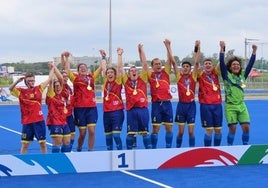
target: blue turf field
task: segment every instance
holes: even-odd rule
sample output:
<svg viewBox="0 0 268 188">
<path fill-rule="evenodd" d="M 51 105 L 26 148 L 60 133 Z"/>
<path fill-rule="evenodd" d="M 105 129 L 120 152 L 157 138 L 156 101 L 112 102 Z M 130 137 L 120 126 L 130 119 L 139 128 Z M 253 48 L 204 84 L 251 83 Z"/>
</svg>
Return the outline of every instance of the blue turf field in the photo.
<svg viewBox="0 0 268 188">
<path fill-rule="evenodd" d="M 19 133 L 21 132 L 20 115 L 20 110 L 18 105 L 0 105 L 0 112 L 1 116 L 0 121 L 0 154 L 10 154 L 19 153 L 20 145 L 20 137 Z M 251 125 L 250 144 L 259 144 L 268 143 L 268 130 L 266 124 L 268 120 L 267 112 L 268 110 L 268 100 L 247 100 L 246 103 L 247 103 L 251 118 Z M 105 150 L 105 137 L 103 132 L 102 113 L 102 104 L 98 102 L 98 108 L 99 118 L 97 124 L 96 131 L 96 135 L 95 150 Z M 199 104 L 197 101 L 197 111 L 195 131 L 196 137 L 196 146 L 203 146 L 203 140 L 204 130 L 200 127 L 199 108 Z M 158 146 L 160 149 L 165 147 L 164 135 L 165 131 L 163 125 L 160 130 Z M 225 119 L 224 117 L 223 126 L 223 134 L 222 145 L 226 145 L 226 138 L 228 130 Z M 33 153 L 39 152 L 39 145 L 34 141 L 30 146 L 29 153 Z M 235 145 L 241 144 L 241 130 L 239 126 L 237 126 L 237 132 L 235 140 Z M 188 140 L 187 129 L 186 127 L 184 136 L 183 147 L 188 147 Z M 126 133 L 126 124 L 124 123 L 122 134 L 123 143 L 125 143 Z M 175 147 L 175 139 L 177 132 L 177 125 L 174 124 L 173 128 L 174 136 L 173 143 L 173 147 Z M 138 148 L 143 148 L 141 137 L 139 135 L 138 140 Z M 43 110 L 45 117 L 47 114 L 47 109 L 45 105 L 43 105 Z M 52 143 L 49 134 L 47 130 L 47 142 Z M 175 102 L 172 103 L 174 112 L 175 114 L 176 104 Z M 83 149 L 87 150 L 85 143 Z M 8 146 L 3 143 L 9 143 Z M 50 147 L 48 144 L 48 148 L 50 151 Z M 74 147 L 77 146 L 75 142 Z"/>
<path fill-rule="evenodd" d="M 157 187 L 227 187 L 231 186 L 236 187 L 266 187 L 268 182 L 268 165 L 250 165 L 246 166 L 214 167 L 187 168 L 183 169 L 155 170 L 126 171 L 106 172 L 75 174 L 47 175 L 20 177 L 0 177 L 0 187 L 34 187 L 32 186 L 45 187 L 71 186 L 80 187 Z M 19 134 L 21 130 L 19 105 L 0 105 L 0 154 L 15 154 L 19 153 L 20 145 L 20 136 Z M 246 100 L 251 116 L 251 127 L 250 144 L 268 144 L 268 129 L 266 125 L 268 118 L 267 114 L 268 108 L 268 100 Z M 102 120 L 102 104 L 98 104 L 99 114 L 99 119 L 96 131 L 96 150 L 105 150 L 105 138 L 103 133 Z M 199 106 L 197 102 L 197 113 L 195 133 L 196 133 L 196 146 L 203 146 L 203 129 L 200 127 Z M 224 118 L 223 127 L 223 138 L 222 145 L 226 145 L 227 126 Z M 37 143 L 33 142 L 28 153 L 39 153 L 39 147 Z M 164 147 L 164 130 L 162 126 L 159 137 L 159 147 Z M 238 126 L 235 142 L 236 146 L 241 143 L 241 130 Z M 187 142 L 188 138 L 186 129 L 184 138 L 183 147 L 187 147 Z M 123 141 L 125 140 L 126 130 L 125 123 L 122 134 Z M 138 143 L 138 148 L 143 148 L 142 141 L 139 136 Z M 47 142 L 51 144 L 51 140 L 47 131 Z M 174 125 L 174 137 L 176 134 L 178 126 Z M 47 114 L 46 106 L 43 106 L 44 113 Z M 176 108 L 176 104 L 173 102 L 173 112 Z M 175 140 L 173 140 L 173 148 L 175 145 Z M 50 145 L 48 147 L 50 153 Z"/>
</svg>

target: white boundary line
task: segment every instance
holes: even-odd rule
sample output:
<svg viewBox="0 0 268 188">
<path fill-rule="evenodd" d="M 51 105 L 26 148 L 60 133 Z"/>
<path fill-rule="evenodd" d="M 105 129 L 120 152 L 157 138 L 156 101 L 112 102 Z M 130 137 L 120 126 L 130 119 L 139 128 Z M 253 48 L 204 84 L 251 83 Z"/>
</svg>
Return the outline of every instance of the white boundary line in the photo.
<svg viewBox="0 0 268 188">
<path fill-rule="evenodd" d="M 146 178 L 142 176 L 140 176 L 138 175 L 125 170 L 120 170 L 120 172 L 127 174 L 131 176 L 133 176 L 140 179 L 144 180 L 157 185 L 165 188 L 173 188 L 173 187 L 166 185 L 150 179 Z"/>
<path fill-rule="evenodd" d="M 16 134 L 21 135 L 21 133 L 17 131 L 10 129 L 4 126 L 0 125 L 0 129 L 1 128 L 5 130 L 9 131 Z M 52 146 L 52 144 L 47 142 L 46 143 L 46 144 Z M 33 139 L 36 140 L 36 138 Z"/>
</svg>

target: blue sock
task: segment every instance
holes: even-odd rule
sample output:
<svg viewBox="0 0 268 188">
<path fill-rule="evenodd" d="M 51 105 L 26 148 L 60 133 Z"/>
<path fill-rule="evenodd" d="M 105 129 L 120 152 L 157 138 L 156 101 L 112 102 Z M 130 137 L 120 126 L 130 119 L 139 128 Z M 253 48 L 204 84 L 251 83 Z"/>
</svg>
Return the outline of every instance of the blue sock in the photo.
<svg viewBox="0 0 268 188">
<path fill-rule="evenodd" d="M 233 145 L 235 134 L 229 133 L 228 132 L 227 141 L 228 145 Z"/>
<path fill-rule="evenodd" d="M 131 136 L 127 135 L 126 142 L 127 149 L 130 150 L 133 148 L 133 143 L 134 139 L 133 136 Z"/>
<path fill-rule="evenodd" d="M 137 146 L 137 136 L 135 134 L 133 137 L 133 147 L 136 148 Z"/>
<path fill-rule="evenodd" d="M 143 136 L 143 140 L 144 146 L 146 149 L 151 149 L 152 147 L 150 135 L 145 135 L 147 136 Z"/>
<path fill-rule="evenodd" d="M 243 132 L 242 137 L 243 146 L 244 145 L 248 145 L 249 137 L 249 133 L 247 133 Z"/>
<path fill-rule="evenodd" d="M 222 137 L 222 136 L 221 132 L 220 134 L 215 134 L 214 137 L 214 146 L 220 146 Z"/>
<path fill-rule="evenodd" d="M 212 135 L 209 135 L 205 134 L 204 137 L 204 146 L 211 146 L 212 139 Z"/>
<path fill-rule="evenodd" d="M 107 136 L 106 134 L 106 142 L 107 150 L 113 150 L 113 141 L 112 134 L 108 134 Z"/>
<path fill-rule="evenodd" d="M 73 145 L 74 141 L 74 139 L 71 139 L 70 142 L 71 145 Z"/>
<path fill-rule="evenodd" d="M 189 139 L 189 145 L 190 147 L 194 147 L 195 145 L 195 136 L 190 136 Z"/>
<path fill-rule="evenodd" d="M 166 148 L 171 148 L 172 147 L 173 133 L 174 132 L 166 132 L 165 138 L 166 142 Z"/>
<path fill-rule="evenodd" d="M 180 148 L 182 143 L 183 137 L 179 136 L 177 136 L 176 143 L 176 147 L 179 148 Z"/>
<path fill-rule="evenodd" d="M 156 149 L 157 144 L 158 140 L 158 134 L 151 134 L 151 137 L 152 149 Z"/>
<path fill-rule="evenodd" d="M 61 148 L 61 152 L 70 152 L 71 150 L 71 145 L 65 145 L 63 144 Z"/>
<path fill-rule="evenodd" d="M 60 147 L 58 146 L 53 145 L 52 148 L 52 153 L 59 153 L 60 151 Z"/>
<path fill-rule="evenodd" d="M 122 141 L 119 133 L 113 133 L 113 137 L 115 141 L 117 149 L 118 150 L 122 150 Z"/>
</svg>

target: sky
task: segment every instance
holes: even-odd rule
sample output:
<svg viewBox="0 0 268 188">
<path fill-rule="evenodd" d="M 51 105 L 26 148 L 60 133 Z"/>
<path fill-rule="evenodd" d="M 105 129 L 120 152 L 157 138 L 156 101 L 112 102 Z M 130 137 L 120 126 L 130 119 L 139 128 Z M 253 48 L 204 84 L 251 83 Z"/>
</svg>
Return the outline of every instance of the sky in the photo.
<svg viewBox="0 0 268 188">
<path fill-rule="evenodd" d="M 112 61 L 116 63 L 116 50 L 119 46 L 124 49 L 123 59 L 127 62 L 139 59 L 137 45 L 142 42 L 148 60 L 157 57 L 161 59 L 166 59 L 166 51 L 163 42 L 165 38 L 170 39 L 173 53 L 181 59 L 191 54 L 194 48 L 195 40 L 201 40 L 201 50 L 207 57 L 219 52 L 219 41 L 224 40 L 226 44 L 226 50 L 235 50 L 234 54 L 243 57 L 251 55 L 251 43 L 258 44 L 257 59 L 263 58 L 268 60 L 268 26 L 266 25 L 268 16 L 268 0 L 262 0 L 185 0 L 111 0 L 111 41 Z M 59 57 L 62 52 L 66 50 L 71 52 L 73 56 L 99 56 L 99 50 L 104 49 L 109 55 L 109 6 L 110 0 L 2 0 L 0 8 L 0 63 L 11 62 L 40 62 L 51 61 L 55 57 Z M 244 45 L 246 40 L 249 45 Z"/>
</svg>

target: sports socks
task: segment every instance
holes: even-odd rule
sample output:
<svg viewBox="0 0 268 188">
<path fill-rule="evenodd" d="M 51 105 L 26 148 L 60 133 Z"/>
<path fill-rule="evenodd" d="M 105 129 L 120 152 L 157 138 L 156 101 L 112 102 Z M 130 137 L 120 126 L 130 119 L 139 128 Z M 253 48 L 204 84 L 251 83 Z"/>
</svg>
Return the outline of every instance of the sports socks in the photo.
<svg viewBox="0 0 268 188">
<path fill-rule="evenodd" d="M 228 132 L 227 141 L 228 145 L 233 145 L 235 134 L 229 133 Z"/>
<path fill-rule="evenodd" d="M 151 149 L 152 147 L 150 135 L 145 135 L 147 136 L 143 136 L 143 140 L 144 146 L 146 149 Z"/>
<path fill-rule="evenodd" d="M 158 134 L 153 134 L 152 132 L 151 137 L 152 149 L 156 149 L 158 140 Z"/>
<path fill-rule="evenodd" d="M 176 143 L 176 147 L 179 148 L 181 147 L 182 141 L 183 140 L 182 136 L 177 136 Z"/>
<path fill-rule="evenodd" d="M 130 150 L 133 148 L 133 143 L 134 139 L 133 136 L 131 136 L 127 135 L 126 142 L 127 149 Z"/>
<path fill-rule="evenodd" d="M 119 133 L 113 133 L 113 137 L 116 144 L 117 150 L 122 150 L 122 141 Z"/>
<path fill-rule="evenodd" d="M 220 146 L 222 137 L 222 134 L 215 134 L 214 137 L 214 146 Z"/>
<path fill-rule="evenodd" d="M 52 148 L 52 153 L 59 153 L 60 151 L 60 147 L 58 146 L 53 145 Z"/>
<path fill-rule="evenodd" d="M 209 135 L 205 134 L 204 137 L 204 146 L 211 146 L 212 139 L 212 135 Z"/>
<path fill-rule="evenodd" d="M 195 136 L 190 136 L 189 139 L 189 145 L 190 147 L 194 147 L 195 145 Z"/>
<path fill-rule="evenodd" d="M 165 138 L 166 142 L 166 148 L 171 148 L 172 144 L 173 136 L 173 132 L 166 132 Z"/>
<path fill-rule="evenodd" d="M 113 150 L 113 141 L 112 134 L 108 134 L 107 136 L 106 134 L 106 142 L 107 150 Z"/>
<path fill-rule="evenodd" d="M 243 132 L 242 135 L 242 141 L 243 145 L 248 145 L 249 137 L 249 133 L 247 133 Z"/>
</svg>

